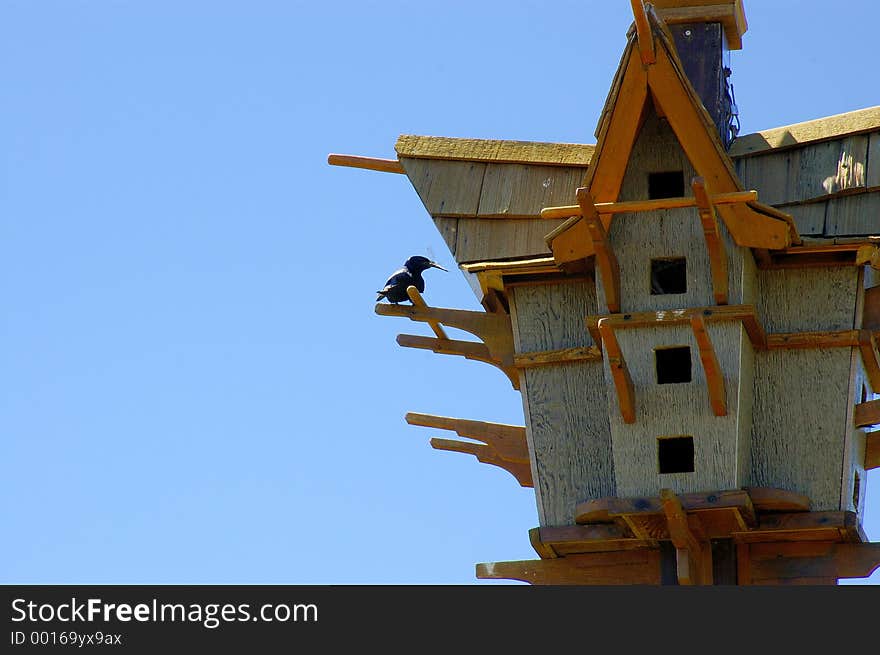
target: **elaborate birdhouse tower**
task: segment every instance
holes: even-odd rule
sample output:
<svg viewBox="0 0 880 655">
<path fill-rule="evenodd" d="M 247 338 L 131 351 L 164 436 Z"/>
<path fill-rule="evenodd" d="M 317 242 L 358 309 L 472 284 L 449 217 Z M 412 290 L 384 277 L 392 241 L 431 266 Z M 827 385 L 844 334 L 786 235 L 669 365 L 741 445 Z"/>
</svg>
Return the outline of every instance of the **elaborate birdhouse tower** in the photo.
<svg viewBox="0 0 880 655">
<path fill-rule="evenodd" d="M 475 441 L 432 439 L 434 448 L 468 453 L 509 471 L 521 485 L 534 488 L 540 524 L 528 534 L 539 559 L 477 565 L 477 576 L 554 584 L 716 584 L 835 583 L 839 578 L 868 576 L 880 563 L 880 544 L 869 543 L 861 528 L 866 470 L 880 465 L 880 434 L 864 430 L 880 420 L 880 402 L 867 399 L 880 391 L 880 361 L 874 337 L 880 329 L 880 286 L 875 286 L 880 228 L 880 107 L 740 137 L 725 61 L 726 50 L 740 48 L 747 25 L 741 0 L 631 0 L 635 19 L 596 131 L 596 146 L 400 136 L 397 162 L 331 155 L 331 163 L 406 173 L 486 311 L 476 312 L 429 307 L 412 288 L 412 305 L 377 304 L 377 313 L 429 323 L 436 337 L 400 335 L 397 343 L 494 364 L 522 395 L 525 423 L 522 427 L 419 414 L 406 415 L 411 424 L 450 430 Z M 442 325 L 468 330 L 480 341 L 449 340 Z"/>
</svg>

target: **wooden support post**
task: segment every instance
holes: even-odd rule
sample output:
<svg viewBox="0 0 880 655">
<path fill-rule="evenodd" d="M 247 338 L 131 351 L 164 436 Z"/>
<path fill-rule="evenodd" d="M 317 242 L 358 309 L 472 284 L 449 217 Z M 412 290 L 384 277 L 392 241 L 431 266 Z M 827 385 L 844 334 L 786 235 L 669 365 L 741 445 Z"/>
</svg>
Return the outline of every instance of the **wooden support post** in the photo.
<svg viewBox="0 0 880 655">
<path fill-rule="evenodd" d="M 580 187 L 576 193 L 578 202 L 594 248 L 596 259 L 596 264 L 601 274 L 606 304 L 610 312 L 620 312 L 620 289 L 619 266 L 601 220 L 594 206 L 592 197 L 586 188 Z"/>
<path fill-rule="evenodd" d="M 707 383 L 710 402 L 715 416 L 726 416 L 727 414 L 725 386 L 723 376 L 717 356 L 707 330 L 705 321 L 702 315 L 696 314 L 691 316 L 690 323 L 698 346 L 700 359 L 703 367 Z"/>
<path fill-rule="evenodd" d="M 865 470 L 871 470 L 876 468 L 880 468 L 880 431 L 874 431 L 876 432 L 871 432 L 866 435 L 866 448 L 864 466 Z"/>
<path fill-rule="evenodd" d="M 400 174 L 405 174 L 405 171 L 398 160 L 376 158 L 341 154 L 328 154 L 328 164 L 333 165 L 360 168 L 382 172 L 386 172 Z"/>
<path fill-rule="evenodd" d="M 700 177 L 695 177 L 692 182 L 692 187 L 696 201 L 710 262 L 714 298 L 717 304 L 725 306 L 728 302 L 728 263 L 726 249 L 719 228 L 716 212 L 705 185 L 704 179 Z"/>
<path fill-rule="evenodd" d="M 704 584 L 712 585 L 711 549 L 708 542 L 701 544 L 695 535 L 679 500 L 670 489 L 662 489 L 660 496 L 669 531 L 670 537 L 676 549 L 678 580 L 683 585 Z"/>
<path fill-rule="evenodd" d="M 429 442 L 434 449 L 474 455 L 478 461 L 504 469 L 512 475 L 522 487 L 532 488 L 533 484 L 530 464 L 517 461 L 508 460 L 501 456 L 492 446 L 488 445 L 446 439 L 432 438 Z"/>
<path fill-rule="evenodd" d="M 656 63 L 656 58 L 653 34 L 651 30 L 643 0 L 631 0 L 632 11 L 634 15 L 641 60 L 644 65 L 650 65 Z"/>
<path fill-rule="evenodd" d="M 858 428 L 870 426 L 880 423 L 880 400 L 873 400 L 854 405 L 854 426 Z"/>
<path fill-rule="evenodd" d="M 634 423 L 636 419 L 633 383 L 611 323 L 606 318 L 598 321 L 598 330 L 608 356 L 610 370 L 618 398 L 618 402 L 624 423 Z"/>
<path fill-rule="evenodd" d="M 428 309 L 428 306 L 415 286 L 409 285 L 406 290 L 407 294 L 413 305 L 422 309 Z M 439 339 L 448 339 L 448 336 L 441 326 L 439 322 L 434 320 L 426 320 L 432 330 Z"/>
<path fill-rule="evenodd" d="M 469 360 L 478 361 L 492 365 L 501 370 L 509 379 L 514 389 L 520 389 L 519 374 L 516 368 L 504 365 L 501 361 L 492 356 L 485 344 L 476 342 L 447 339 L 440 339 L 415 335 L 399 334 L 396 339 L 397 343 L 402 347 L 430 350 L 436 354 L 456 355 L 461 356 Z"/>
<path fill-rule="evenodd" d="M 880 393 L 880 355 L 877 348 L 876 339 L 874 333 L 869 330 L 859 330 L 859 346 L 865 371 L 870 383 L 871 389 L 874 393 Z"/>
</svg>

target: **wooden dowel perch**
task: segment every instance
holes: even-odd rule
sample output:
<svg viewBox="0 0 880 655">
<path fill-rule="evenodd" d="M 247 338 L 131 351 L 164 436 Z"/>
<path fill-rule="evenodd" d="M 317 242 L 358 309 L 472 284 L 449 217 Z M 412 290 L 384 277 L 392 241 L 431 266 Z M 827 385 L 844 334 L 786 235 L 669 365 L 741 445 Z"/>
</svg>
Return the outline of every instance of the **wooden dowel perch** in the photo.
<svg viewBox="0 0 880 655">
<path fill-rule="evenodd" d="M 328 164 L 332 165 L 358 168 L 383 172 L 401 174 L 405 174 L 405 171 L 399 161 L 395 159 L 386 159 L 340 154 L 328 154 Z"/>
<path fill-rule="evenodd" d="M 636 212 L 642 212 L 665 209 L 689 208 L 699 206 L 695 197 L 679 197 L 677 198 L 664 198 L 652 200 L 644 200 L 613 202 L 601 202 L 594 205 L 598 214 L 612 214 Z M 720 205 L 755 202 L 757 198 L 757 191 L 743 191 L 717 194 L 710 196 L 711 204 Z M 548 207 L 541 210 L 541 219 L 559 219 L 582 215 L 580 205 L 572 205 L 570 206 Z"/>
<path fill-rule="evenodd" d="M 407 287 L 407 294 L 413 305 L 422 309 L 428 309 L 428 306 L 424 300 L 416 287 L 411 285 Z M 448 339 L 448 336 L 438 321 L 432 320 L 427 320 L 427 322 L 435 334 L 440 339 Z"/>
</svg>

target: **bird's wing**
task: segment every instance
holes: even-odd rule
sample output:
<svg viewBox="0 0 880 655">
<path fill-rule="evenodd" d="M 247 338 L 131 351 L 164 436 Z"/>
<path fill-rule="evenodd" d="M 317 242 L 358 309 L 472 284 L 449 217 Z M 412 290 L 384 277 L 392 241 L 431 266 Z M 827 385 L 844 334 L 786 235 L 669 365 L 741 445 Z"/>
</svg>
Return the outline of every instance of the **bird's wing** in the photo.
<svg viewBox="0 0 880 655">
<path fill-rule="evenodd" d="M 411 280 L 411 276 L 405 267 L 396 271 L 390 276 L 386 282 L 383 290 L 387 290 L 392 287 L 407 283 Z"/>
</svg>

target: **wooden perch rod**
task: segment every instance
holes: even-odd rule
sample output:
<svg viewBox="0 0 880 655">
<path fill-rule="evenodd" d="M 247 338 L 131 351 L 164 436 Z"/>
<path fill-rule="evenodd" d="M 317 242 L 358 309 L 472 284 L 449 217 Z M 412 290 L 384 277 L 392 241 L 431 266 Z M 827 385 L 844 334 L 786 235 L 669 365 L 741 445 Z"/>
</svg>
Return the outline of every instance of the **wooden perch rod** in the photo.
<svg viewBox="0 0 880 655">
<path fill-rule="evenodd" d="M 343 154 L 331 154 L 328 155 L 328 164 L 338 166 L 342 166 L 359 168 L 383 172 L 401 174 L 405 174 L 405 171 L 399 161 L 395 159 L 385 159 Z"/>
<path fill-rule="evenodd" d="M 427 311 L 428 307 L 417 288 L 411 285 L 407 287 L 407 294 L 413 305 Z M 428 323 L 432 330 L 439 339 L 449 339 L 447 334 L 438 321 L 432 320 L 425 321 Z"/>
<path fill-rule="evenodd" d="M 610 214 L 649 211 L 661 209 L 668 209 L 697 207 L 697 200 L 693 197 L 681 197 L 677 198 L 664 198 L 652 200 L 644 200 L 595 203 L 598 214 Z M 746 191 L 716 194 L 711 196 L 710 200 L 713 205 L 720 205 L 753 202 L 757 202 L 757 191 Z M 541 210 L 541 219 L 558 219 L 581 215 L 580 205 L 573 205 L 569 206 L 548 207 Z"/>
</svg>

